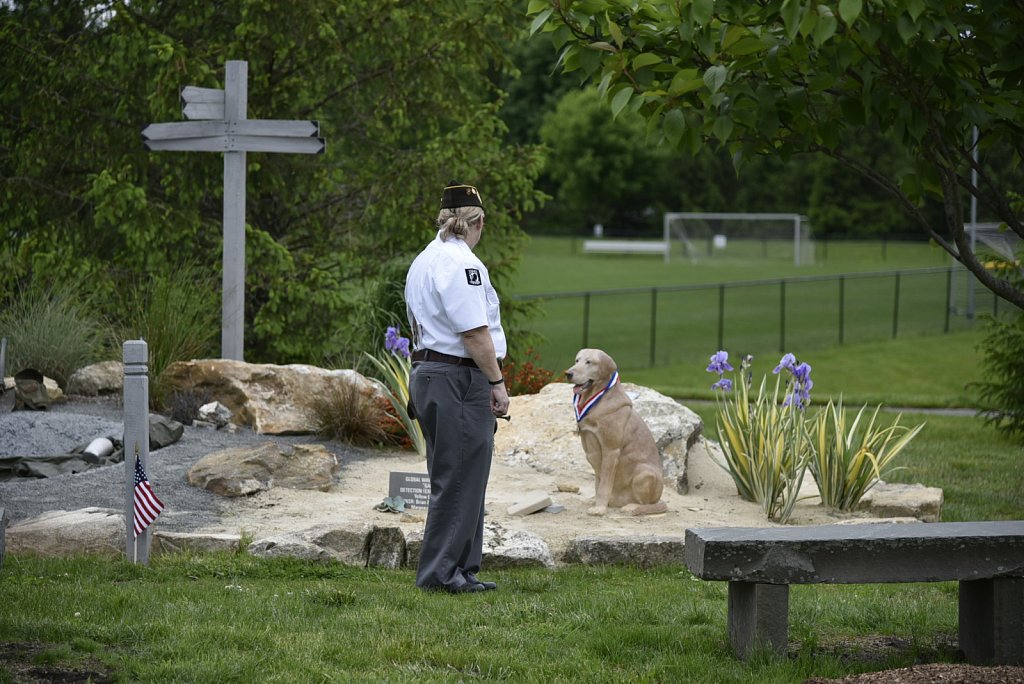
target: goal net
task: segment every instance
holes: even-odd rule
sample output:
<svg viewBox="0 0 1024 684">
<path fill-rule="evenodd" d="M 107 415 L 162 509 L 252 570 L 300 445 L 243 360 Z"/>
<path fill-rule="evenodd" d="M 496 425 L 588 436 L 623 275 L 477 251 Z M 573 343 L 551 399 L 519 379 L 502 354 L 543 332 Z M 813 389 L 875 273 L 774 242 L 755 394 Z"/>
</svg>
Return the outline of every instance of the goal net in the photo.
<svg viewBox="0 0 1024 684">
<path fill-rule="evenodd" d="M 1021 262 L 1021 256 L 1024 243 L 1016 234 L 1005 228 L 1003 224 L 994 222 L 964 224 L 974 248 L 975 254 L 985 267 L 993 271 L 1001 277 L 1009 277 L 1011 269 L 1016 275 L 1024 277 L 1024 266 Z M 978 312 L 990 310 L 989 305 L 998 306 L 998 301 L 992 301 L 992 295 L 982 285 L 978 284 L 974 275 L 954 259 L 950 280 L 949 300 L 951 313 L 973 319 Z"/>
<path fill-rule="evenodd" d="M 808 218 L 799 214 L 769 213 L 667 212 L 662 219 L 665 243 L 678 244 L 680 249 L 674 251 L 693 261 L 718 258 L 764 260 L 789 260 L 796 266 L 813 264 L 815 250 Z"/>
</svg>

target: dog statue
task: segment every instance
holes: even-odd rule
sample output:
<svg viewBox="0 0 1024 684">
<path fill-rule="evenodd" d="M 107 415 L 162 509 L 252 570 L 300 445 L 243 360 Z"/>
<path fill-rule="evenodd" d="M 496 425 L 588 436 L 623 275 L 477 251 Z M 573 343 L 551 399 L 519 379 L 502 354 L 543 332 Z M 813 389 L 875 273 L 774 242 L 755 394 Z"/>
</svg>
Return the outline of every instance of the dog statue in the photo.
<svg viewBox="0 0 1024 684">
<path fill-rule="evenodd" d="M 666 512 L 668 506 L 660 500 L 663 489 L 663 473 L 661 461 L 653 436 L 619 383 L 616 363 L 606 352 L 596 349 L 582 349 L 577 354 L 574 365 L 565 371 L 566 378 L 573 383 L 575 412 L 583 449 L 596 477 L 594 505 L 587 512 L 592 515 L 605 515 L 609 506 L 633 515 L 646 515 Z"/>
</svg>

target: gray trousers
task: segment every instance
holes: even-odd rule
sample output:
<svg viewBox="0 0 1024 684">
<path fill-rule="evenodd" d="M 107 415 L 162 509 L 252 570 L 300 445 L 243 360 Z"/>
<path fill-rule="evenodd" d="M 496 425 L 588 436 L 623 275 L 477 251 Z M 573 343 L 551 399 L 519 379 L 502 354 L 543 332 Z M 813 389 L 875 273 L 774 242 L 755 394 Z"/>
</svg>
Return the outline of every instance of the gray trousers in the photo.
<svg viewBox="0 0 1024 684">
<path fill-rule="evenodd" d="M 427 467 L 431 484 L 431 493 L 416 581 L 417 586 L 425 588 L 457 588 L 467 583 L 465 573 L 477 573 L 481 565 L 485 493 L 492 459 L 496 419 L 490 409 L 490 387 L 483 372 L 478 369 L 435 362 L 418 362 L 413 365 L 410 381 L 410 394 L 416 415 L 424 434 L 427 448 Z"/>
</svg>

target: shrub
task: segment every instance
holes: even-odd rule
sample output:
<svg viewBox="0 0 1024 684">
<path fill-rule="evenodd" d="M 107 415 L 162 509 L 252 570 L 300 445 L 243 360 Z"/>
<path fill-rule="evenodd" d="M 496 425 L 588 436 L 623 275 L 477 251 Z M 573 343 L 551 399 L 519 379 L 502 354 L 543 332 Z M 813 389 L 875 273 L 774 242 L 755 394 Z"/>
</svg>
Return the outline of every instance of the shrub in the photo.
<svg viewBox="0 0 1024 684">
<path fill-rule="evenodd" d="M 99 359 L 108 328 L 95 313 L 88 297 L 83 298 L 75 292 L 81 288 L 73 285 L 38 289 L 32 288 L 19 292 L 8 309 L 0 313 L 0 336 L 8 338 L 7 366 L 12 374 L 27 368 L 33 368 L 56 381 L 62 389 L 66 389 L 68 379 L 74 371 Z"/>
<path fill-rule="evenodd" d="M 998 318 L 989 318 L 985 336 L 979 346 L 984 355 L 982 363 L 982 375 L 984 380 L 969 386 L 977 391 L 981 409 L 984 413 L 986 422 L 1018 441 L 1024 442 L 1024 312 L 1016 311 Z"/>
<path fill-rule="evenodd" d="M 151 403 L 156 407 L 164 407 L 169 400 L 164 371 L 174 362 L 219 356 L 217 345 L 220 328 L 220 310 L 216 279 L 214 275 L 192 264 L 185 264 L 165 275 L 159 275 L 129 287 L 125 307 L 128 316 L 121 324 L 117 342 L 119 347 L 127 340 L 142 339 L 147 342 L 151 383 Z"/>
<path fill-rule="evenodd" d="M 552 381 L 554 373 L 542 367 L 539 355 L 531 346 L 526 352 L 521 360 L 514 357 L 507 358 L 503 364 L 502 373 L 505 379 L 506 387 L 510 396 L 535 394 Z"/>
<path fill-rule="evenodd" d="M 329 390 L 305 400 L 305 408 L 310 415 L 317 434 L 324 438 L 338 440 L 357 446 L 378 446 L 395 444 L 395 440 L 386 427 L 388 417 L 386 412 L 372 395 L 368 395 L 352 383 L 337 383 L 330 386 Z"/>
</svg>

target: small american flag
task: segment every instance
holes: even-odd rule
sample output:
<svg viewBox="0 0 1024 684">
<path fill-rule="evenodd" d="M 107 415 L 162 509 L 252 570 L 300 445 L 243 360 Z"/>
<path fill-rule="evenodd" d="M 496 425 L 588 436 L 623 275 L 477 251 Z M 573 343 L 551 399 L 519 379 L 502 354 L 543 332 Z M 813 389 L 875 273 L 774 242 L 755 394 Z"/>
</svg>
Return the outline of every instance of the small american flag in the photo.
<svg viewBox="0 0 1024 684">
<path fill-rule="evenodd" d="M 140 460 L 137 456 L 135 467 L 134 490 L 133 496 L 134 500 L 134 531 L 137 538 L 154 521 L 163 509 L 164 505 L 156 496 L 148 480 Z"/>
</svg>

